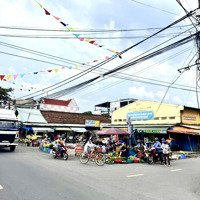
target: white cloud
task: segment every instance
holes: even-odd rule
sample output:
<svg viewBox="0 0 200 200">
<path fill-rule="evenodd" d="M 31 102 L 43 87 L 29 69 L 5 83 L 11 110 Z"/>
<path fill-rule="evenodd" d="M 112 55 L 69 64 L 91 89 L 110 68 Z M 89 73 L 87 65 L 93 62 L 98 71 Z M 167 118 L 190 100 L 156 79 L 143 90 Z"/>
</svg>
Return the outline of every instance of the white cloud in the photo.
<svg viewBox="0 0 200 200">
<path fill-rule="evenodd" d="M 184 105 L 183 104 L 183 102 L 180 97 L 176 96 L 175 95 L 172 99 L 172 101 L 176 104 Z"/>
<path fill-rule="evenodd" d="M 130 95 L 135 96 L 133 97 L 137 98 L 141 100 L 142 99 L 147 99 L 151 100 L 149 99 L 154 99 L 155 95 L 154 94 L 152 91 L 146 91 L 146 88 L 142 86 L 140 87 L 136 87 L 132 86 L 134 87 L 129 87 L 128 90 Z"/>
</svg>

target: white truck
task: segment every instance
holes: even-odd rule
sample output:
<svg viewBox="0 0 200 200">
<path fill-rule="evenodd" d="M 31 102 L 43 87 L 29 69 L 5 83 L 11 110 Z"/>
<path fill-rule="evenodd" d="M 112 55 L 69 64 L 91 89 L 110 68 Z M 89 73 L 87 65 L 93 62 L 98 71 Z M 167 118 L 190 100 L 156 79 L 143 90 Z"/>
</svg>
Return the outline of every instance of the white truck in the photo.
<svg viewBox="0 0 200 200">
<path fill-rule="evenodd" d="M 0 110 L 0 148 L 9 147 L 10 149 L 10 151 L 14 151 L 17 145 L 17 143 L 15 143 L 16 139 L 18 139 L 19 136 L 18 131 L 19 123 L 14 111 L 15 110 L 1 109 Z"/>
</svg>

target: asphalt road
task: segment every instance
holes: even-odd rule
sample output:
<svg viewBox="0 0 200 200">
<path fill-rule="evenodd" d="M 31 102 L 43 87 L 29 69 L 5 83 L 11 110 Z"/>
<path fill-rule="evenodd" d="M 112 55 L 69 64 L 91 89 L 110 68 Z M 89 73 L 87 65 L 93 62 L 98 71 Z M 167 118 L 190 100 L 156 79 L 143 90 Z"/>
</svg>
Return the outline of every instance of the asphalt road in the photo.
<svg viewBox="0 0 200 200">
<path fill-rule="evenodd" d="M 78 159 L 71 155 L 67 161 L 54 159 L 48 154 L 40 151 L 36 148 L 30 147 L 18 146 L 15 152 L 11 153 L 5 150 L 0 150 L 0 200 L 99 200 L 117 200 L 121 199 L 128 200 L 185 200 L 200 200 L 200 158 L 194 158 L 172 161 L 172 166 L 168 167 L 159 165 L 135 164 L 121 164 L 105 165 L 100 167 L 91 162 L 85 165 L 80 163 Z"/>
</svg>

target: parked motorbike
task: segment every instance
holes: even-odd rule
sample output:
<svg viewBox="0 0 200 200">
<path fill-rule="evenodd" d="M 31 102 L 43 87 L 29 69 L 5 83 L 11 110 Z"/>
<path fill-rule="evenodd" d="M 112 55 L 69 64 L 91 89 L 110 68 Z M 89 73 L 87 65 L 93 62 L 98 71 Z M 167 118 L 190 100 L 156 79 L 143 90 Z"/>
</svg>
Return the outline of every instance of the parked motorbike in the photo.
<svg viewBox="0 0 200 200">
<path fill-rule="evenodd" d="M 160 158 L 159 154 L 157 153 L 155 148 L 153 147 L 149 147 L 151 148 L 148 148 L 145 152 L 146 159 L 148 164 L 153 164 L 154 163 L 161 162 L 162 165 L 162 160 Z"/>
<path fill-rule="evenodd" d="M 54 147 L 53 146 L 52 152 L 53 158 L 57 159 L 55 158 L 61 158 L 65 160 L 69 159 L 68 158 L 68 156 L 67 147 L 65 146 L 60 147 L 62 148 L 61 152 L 59 153 L 58 149 Z"/>
</svg>

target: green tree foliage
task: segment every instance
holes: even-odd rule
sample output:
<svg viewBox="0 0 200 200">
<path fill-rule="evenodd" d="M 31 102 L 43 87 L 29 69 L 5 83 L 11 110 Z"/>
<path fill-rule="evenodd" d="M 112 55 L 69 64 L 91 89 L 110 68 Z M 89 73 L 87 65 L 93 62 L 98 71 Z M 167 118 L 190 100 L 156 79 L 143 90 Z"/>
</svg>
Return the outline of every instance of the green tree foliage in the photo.
<svg viewBox="0 0 200 200">
<path fill-rule="evenodd" d="M 10 95 L 9 93 L 13 91 L 13 89 L 11 88 L 1 88 L 0 86 L 0 102 L 3 103 L 4 103 L 11 100 Z"/>
<path fill-rule="evenodd" d="M 92 115 L 92 112 L 91 111 L 87 111 L 82 114 L 91 115 Z"/>
</svg>

